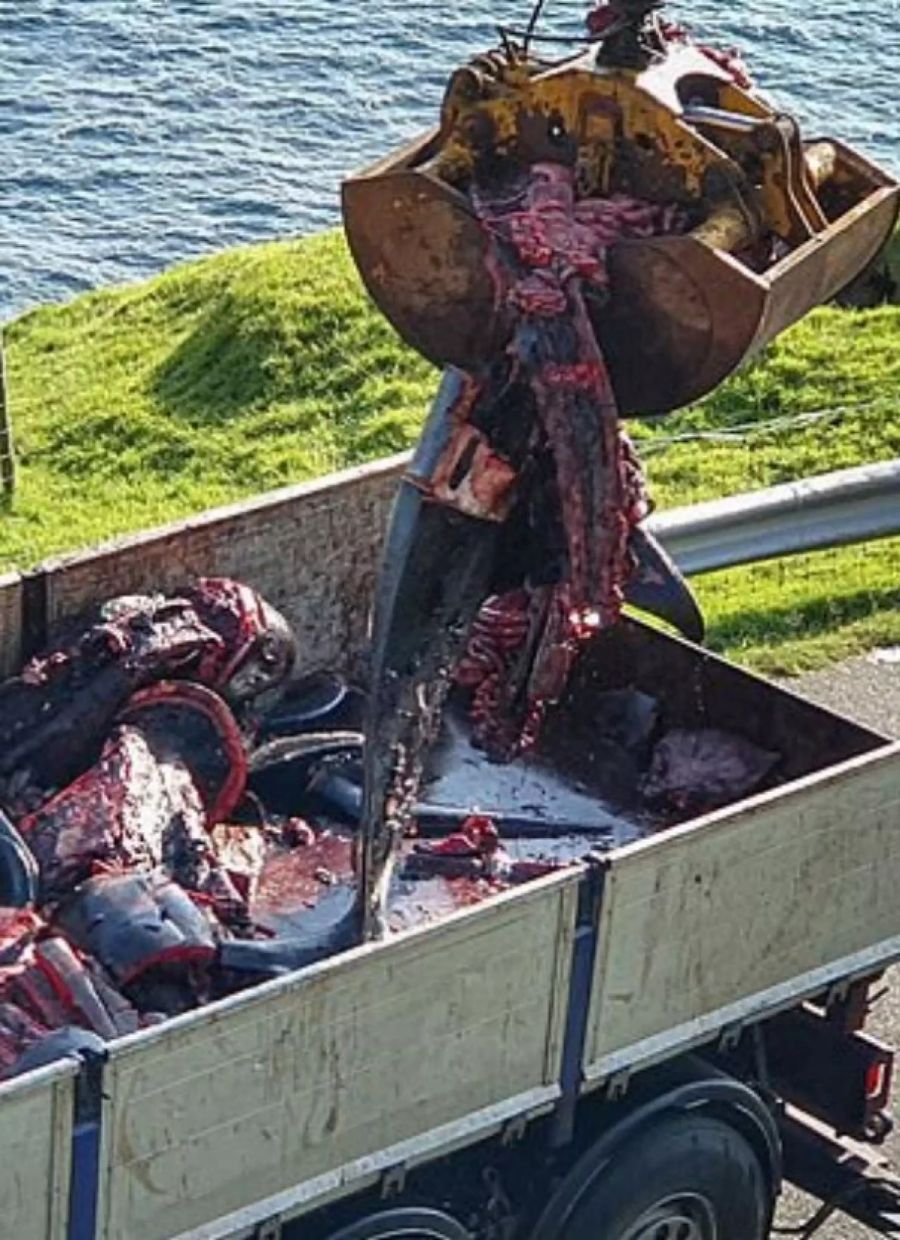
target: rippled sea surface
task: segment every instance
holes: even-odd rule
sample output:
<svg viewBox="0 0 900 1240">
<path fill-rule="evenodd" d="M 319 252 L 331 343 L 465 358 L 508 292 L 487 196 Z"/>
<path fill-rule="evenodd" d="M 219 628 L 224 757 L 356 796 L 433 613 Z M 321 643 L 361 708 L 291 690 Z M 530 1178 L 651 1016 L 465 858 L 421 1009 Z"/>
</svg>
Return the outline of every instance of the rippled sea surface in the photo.
<svg viewBox="0 0 900 1240">
<path fill-rule="evenodd" d="M 321 2 L 286 0 L 0 0 L 0 317 L 39 301 L 64 299 L 88 287 L 136 279 L 190 256 L 260 239 L 312 232 L 337 221 L 339 179 L 434 121 L 448 70 L 471 53 L 494 43 L 496 22 L 522 26 L 530 6 L 517 0 Z M 900 9 L 896 0 L 821 0 L 811 5 L 792 0 L 701 0 L 672 10 L 708 41 L 737 46 L 746 54 L 762 87 L 816 132 L 840 136 L 900 171 L 896 112 L 900 54 Z M 585 8 L 581 0 L 549 0 L 544 30 L 557 33 L 579 30 Z"/>
</svg>

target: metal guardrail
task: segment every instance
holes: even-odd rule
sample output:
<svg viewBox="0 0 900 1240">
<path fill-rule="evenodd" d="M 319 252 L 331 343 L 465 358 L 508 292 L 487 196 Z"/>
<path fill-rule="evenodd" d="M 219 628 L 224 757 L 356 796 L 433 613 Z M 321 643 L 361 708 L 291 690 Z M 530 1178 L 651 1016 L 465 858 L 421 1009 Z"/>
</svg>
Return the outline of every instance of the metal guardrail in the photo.
<svg viewBox="0 0 900 1240">
<path fill-rule="evenodd" d="M 686 575 L 701 574 L 728 567 L 891 536 L 900 535 L 900 459 L 812 477 L 766 489 L 670 510 L 653 517 L 646 523 Z"/>
</svg>

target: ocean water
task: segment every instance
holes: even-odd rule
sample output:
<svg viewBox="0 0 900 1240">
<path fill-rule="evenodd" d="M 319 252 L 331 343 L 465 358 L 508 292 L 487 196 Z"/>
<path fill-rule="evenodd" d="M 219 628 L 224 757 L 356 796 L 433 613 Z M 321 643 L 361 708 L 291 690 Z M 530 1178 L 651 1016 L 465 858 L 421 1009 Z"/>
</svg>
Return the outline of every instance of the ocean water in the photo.
<svg viewBox="0 0 900 1240">
<path fill-rule="evenodd" d="M 527 0 L 460 0 L 455 4 L 385 0 L 348 4 L 323 0 L 0 0 L 0 319 L 38 302 L 64 299 L 93 286 L 135 280 L 180 260 L 241 243 L 312 232 L 337 222 L 340 178 L 434 121 L 448 71 L 472 53 L 494 44 L 496 23 L 522 26 L 530 12 Z M 670 8 L 705 40 L 742 49 L 763 88 L 816 134 L 834 134 L 900 172 L 897 111 L 900 70 L 900 7 L 897 0 L 820 0 L 815 5 L 789 0 L 698 0 Z M 559 33 L 579 31 L 586 7 L 582 0 L 548 0 L 544 30 Z"/>
</svg>

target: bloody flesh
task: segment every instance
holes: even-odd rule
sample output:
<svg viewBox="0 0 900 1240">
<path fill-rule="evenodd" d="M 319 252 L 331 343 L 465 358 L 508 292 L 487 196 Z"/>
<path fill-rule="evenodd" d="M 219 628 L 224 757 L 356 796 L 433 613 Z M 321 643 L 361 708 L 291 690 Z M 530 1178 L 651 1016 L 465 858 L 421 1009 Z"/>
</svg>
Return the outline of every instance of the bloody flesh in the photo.
<svg viewBox="0 0 900 1240">
<path fill-rule="evenodd" d="M 0 892 L 17 907 L 0 910 L 0 1078 L 101 1043 L 265 978 L 298 968 L 353 944 L 356 930 L 353 833 L 321 818 L 314 827 L 244 795 L 249 764 L 257 774 L 278 759 L 290 760 L 291 776 L 274 790 L 295 802 L 300 813 L 323 807 L 318 774 L 337 779 L 359 753 L 362 739 L 356 732 L 310 732 L 257 745 L 252 718 L 261 697 L 268 698 L 286 674 L 294 641 L 282 620 L 255 593 L 235 582 L 214 581 L 185 593 L 191 600 L 154 597 L 112 601 L 0 691 L 0 731 L 24 740 L 22 763 L 0 787 L 9 815 L 0 819 Z M 472 873 L 425 873 L 423 882 L 403 880 L 393 894 L 392 927 L 408 927 L 471 903 L 521 878 L 480 862 Z M 42 766 L 39 760 L 52 750 L 60 721 L 55 705 L 63 702 L 65 719 L 83 719 L 82 743 Z M 454 849 L 453 834 L 447 844 L 424 847 L 437 858 Z M 38 807 L 23 807 L 16 791 L 25 786 Z M 240 811 L 256 818 L 253 827 L 229 821 Z M 45 787 L 72 772 L 57 792 Z"/>
<path fill-rule="evenodd" d="M 0 911 L 0 1076 L 75 1050 L 93 1036 L 108 1039 L 207 999 L 222 942 L 263 932 L 249 922 L 249 887 L 220 860 L 210 829 L 234 813 L 244 792 L 254 715 L 280 691 L 294 662 L 294 639 L 284 619 L 249 586 L 227 579 L 201 579 L 176 596 L 130 596 L 107 600 L 0 687 L 0 737 L 6 743 L 0 769 L 0 893 L 17 908 Z"/>
<path fill-rule="evenodd" d="M 679 208 L 638 201 L 621 195 L 606 199 L 576 199 L 574 170 L 557 163 L 535 164 L 523 184 L 493 192 L 475 191 L 474 204 L 492 243 L 490 263 L 499 302 L 514 318 L 509 350 L 511 381 L 525 384 L 533 396 L 538 435 L 552 454 L 556 493 L 565 541 L 565 564 L 558 582 L 489 600 L 477 621 L 456 678 L 473 690 L 473 720 L 478 740 L 497 760 L 508 761 L 535 743 L 547 705 L 559 700 L 582 638 L 619 620 L 632 563 L 628 547 L 630 533 L 650 511 L 640 463 L 620 422 L 612 383 L 586 307 L 585 295 L 609 296 L 606 250 L 615 240 L 679 231 L 687 222 Z"/>
<path fill-rule="evenodd" d="M 372 691 L 366 727 L 366 779 L 358 867 L 364 935 L 384 933 L 386 898 L 398 845 L 413 816 L 425 755 L 437 737 L 447 693 L 454 680 L 471 692 L 475 739 L 494 760 L 506 764 L 536 744 L 549 705 L 559 701 L 584 638 L 618 621 L 635 563 L 632 537 L 649 508 L 639 462 L 620 424 L 609 372 L 588 316 L 586 297 L 613 297 L 606 260 L 611 241 L 683 229 L 688 221 L 680 209 L 616 195 L 604 200 L 577 199 L 574 167 L 541 161 L 521 169 L 517 180 L 497 182 L 490 167 L 471 189 L 471 203 L 488 243 L 486 258 L 508 345 L 477 374 L 447 374 L 395 503 L 376 603 Z"/>
</svg>

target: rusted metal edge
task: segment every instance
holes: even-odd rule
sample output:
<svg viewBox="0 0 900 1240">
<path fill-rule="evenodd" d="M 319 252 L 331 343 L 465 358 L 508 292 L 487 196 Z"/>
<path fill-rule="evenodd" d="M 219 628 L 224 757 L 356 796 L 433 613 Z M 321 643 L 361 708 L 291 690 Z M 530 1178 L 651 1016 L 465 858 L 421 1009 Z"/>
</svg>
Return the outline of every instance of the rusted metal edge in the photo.
<svg viewBox="0 0 900 1240">
<path fill-rule="evenodd" d="M 400 477 L 409 460 L 408 454 L 401 454 L 303 483 L 263 493 L 247 500 L 207 510 L 191 517 L 107 541 L 90 548 L 46 559 L 31 570 L 0 575 L 0 590 L 19 588 L 18 662 L 28 659 L 47 645 L 53 620 L 52 610 L 54 578 L 60 573 L 123 555 L 162 546 L 187 533 L 227 526 L 238 519 L 257 514 L 275 513 L 299 503 L 330 499 L 354 488 Z"/>
<path fill-rule="evenodd" d="M 411 459 L 410 454 L 404 453 L 320 477 L 310 481 L 262 493 L 249 499 L 206 510 L 193 516 L 103 542 L 89 549 L 46 559 L 35 571 L 49 575 L 60 569 L 168 541 L 178 534 L 226 524 L 238 518 L 265 512 L 273 512 L 301 501 L 312 501 L 319 497 L 325 498 L 370 482 L 401 476 Z"/>
</svg>

